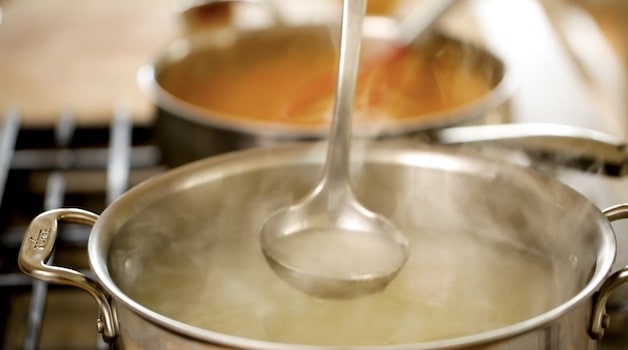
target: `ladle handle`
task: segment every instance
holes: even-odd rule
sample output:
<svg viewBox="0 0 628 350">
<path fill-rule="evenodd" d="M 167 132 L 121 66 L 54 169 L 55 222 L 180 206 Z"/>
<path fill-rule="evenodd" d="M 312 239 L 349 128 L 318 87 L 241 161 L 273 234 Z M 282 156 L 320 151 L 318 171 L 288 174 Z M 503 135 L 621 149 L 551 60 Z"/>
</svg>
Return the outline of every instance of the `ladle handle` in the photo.
<svg viewBox="0 0 628 350">
<path fill-rule="evenodd" d="M 99 215 L 80 209 L 64 208 L 47 211 L 34 218 L 28 228 L 22 242 L 18 258 L 19 267 L 25 274 L 43 281 L 72 286 L 80 288 L 89 293 L 97 301 L 100 312 L 100 318 L 98 322 L 98 328 L 105 341 L 112 343 L 117 335 L 117 322 L 114 310 L 110 304 L 108 295 L 98 282 L 83 273 L 65 267 L 51 266 L 46 264 L 53 250 L 57 236 L 59 221 L 84 224 L 93 226 Z"/>
<path fill-rule="evenodd" d="M 341 36 L 335 100 L 329 140 L 324 182 L 330 190 L 343 190 L 347 187 L 349 171 L 350 149 L 352 134 L 352 117 L 356 87 L 359 66 L 364 17 L 366 12 L 366 0 L 344 0 L 343 3 Z"/>
</svg>

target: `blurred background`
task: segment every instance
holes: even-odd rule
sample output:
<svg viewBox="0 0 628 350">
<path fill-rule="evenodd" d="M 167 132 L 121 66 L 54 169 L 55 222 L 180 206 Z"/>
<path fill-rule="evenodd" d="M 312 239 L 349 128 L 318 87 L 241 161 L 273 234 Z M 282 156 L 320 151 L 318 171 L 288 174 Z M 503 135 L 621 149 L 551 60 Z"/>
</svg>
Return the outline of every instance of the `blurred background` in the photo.
<svg viewBox="0 0 628 350">
<path fill-rule="evenodd" d="M 72 107 L 81 123 L 102 123 L 106 120 L 113 103 L 126 103 L 139 123 L 150 123 L 152 110 L 149 103 L 136 84 L 136 73 L 139 66 L 152 60 L 161 48 L 175 38 L 200 27 L 176 11 L 186 2 L 171 0 L 134 0 L 122 5 L 95 0 L 69 5 L 69 1 L 57 0 L 44 2 L 2 0 L 2 25 L 0 33 L 0 73 L 3 83 L 0 92 L 0 110 L 19 108 L 24 123 L 30 125 L 49 124 L 61 110 Z M 620 0 L 598 0 L 508 1 L 508 5 L 492 0 L 476 1 L 461 0 L 437 23 L 457 35 L 480 41 L 504 57 L 524 78 L 537 81 L 521 81 L 522 105 L 528 103 L 538 109 L 533 111 L 529 105 L 521 113 L 530 118 L 552 118 L 572 113 L 571 103 L 592 104 L 586 108 L 573 108 L 579 114 L 598 115 L 597 124 L 617 124 L 610 115 L 625 119 L 624 95 L 626 56 L 626 5 Z M 322 23 L 337 21 L 340 1 L 273 0 L 285 20 L 297 23 L 309 22 Z M 268 12 L 253 3 L 235 3 L 229 25 L 245 27 L 266 26 L 272 22 Z M 369 9 L 370 13 L 402 18 L 407 9 L 422 0 L 372 1 Z M 528 85 L 550 83 L 556 86 L 552 94 L 543 99 L 528 95 Z M 228 19 L 217 13 L 213 18 L 203 21 L 202 27 L 224 25 Z M 613 127 L 611 131 L 625 133 L 624 129 Z"/>
<path fill-rule="evenodd" d="M 75 1 L 65 0 L 0 0 L 0 112 L 2 123 L 0 141 L 0 190 L 2 195 L 0 245 L 0 344 L 4 349 L 87 349 L 103 347 L 97 336 L 95 303 L 83 292 L 34 283 L 16 268 L 16 255 L 25 227 L 33 216 L 45 209 L 63 206 L 77 206 L 99 212 L 113 199 L 135 184 L 170 167 L 160 160 L 161 148 L 154 144 L 152 129 L 156 116 L 155 104 L 138 85 L 138 69 L 151 62 L 171 42 L 195 32 L 218 32 L 226 27 L 247 30 L 277 25 L 275 16 L 258 4 L 242 1 L 199 12 L 183 12 L 191 3 L 180 0 Z M 435 23 L 438 29 L 458 39 L 479 45 L 495 53 L 514 74 L 514 87 L 506 102 L 506 115 L 499 120 L 511 123 L 544 122 L 579 126 L 605 132 L 621 140 L 628 140 L 628 2 L 624 0 L 460 0 Z M 336 26 L 339 20 L 341 2 L 336 0 L 269 0 L 285 25 L 318 24 Z M 561 172 L 561 179 L 583 193 L 601 208 L 628 201 L 628 181 Z M 54 258 L 61 262 L 88 270 L 84 249 L 88 232 L 77 230 L 68 234 L 61 246 L 67 251 Z M 399 20 L 422 0 L 370 1 L 368 14 Z M 616 308 L 623 311 L 615 322 L 619 335 L 600 346 L 607 349 L 626 348 L 628 335 L 628 292 L 620 291 Z M 628 264 L 628 227 L 619 222 L 616 226 L 620 242 L 617 266 Z M 73 171 L 58 162 L 59 151 L 75 148 L 74 164 L 83 164 Z M 63 187 L 49 179 L 63 172 Z M 64 130 L 71 130 L 72 140 L 63 137 Z"/>
</svg>

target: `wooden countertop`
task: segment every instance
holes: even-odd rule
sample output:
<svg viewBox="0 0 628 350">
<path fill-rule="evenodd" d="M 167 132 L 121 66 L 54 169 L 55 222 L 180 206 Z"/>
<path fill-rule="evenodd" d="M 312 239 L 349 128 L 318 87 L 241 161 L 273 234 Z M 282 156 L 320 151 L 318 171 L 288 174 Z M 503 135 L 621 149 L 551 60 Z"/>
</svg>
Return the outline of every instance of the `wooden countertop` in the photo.
<svg viewBox="0 0 628 350">
<path fill-rule="evenodd" d="M 46 126 L 54 122 L 63 111 L 70 109 L 76 114 L 77 122 L 84 125 L 107 123 L 116 105 L 130 107 L 135 123 L 146 123 L 152 120 L 152 104 L 139 88 L 136 78 L 138 69 L 157 55 L 162 48 L 178 36 L 183 35 L 187 28 L 181 15 L 174 9 L 186 0 L 128 0 L 123 2 L 98 0 L 0 0 L 0 96 L 0 117 L 10 109 L 17 108 L 20 113 L 23 125 Z M 284 17 L 299 21 L 318 19 L 328 16 L 338 7 L 337 0 L 275 0 L 278 4 Z M 238 4 L 238 15 L 231 19 L 234 25 L 268 25 L 268 16 L 253 17 L 263 10 L 258 6 Z"/>
<path fill-rule="evenodd" d="M 152 117 L 152 104 L 140 90 L 136 80 L 137 70 L 158 54 L 159 50 L 185 31 L 182 19 L 173 7 L 184 0 L 129 0 L 122 2 L 98 0 L 0 0 L 0 117 L 10 108 L 16 108 L 21 112 L 23 125 L 50 125 L 62 111 L 70 109 L 76 113 L 78 122 L 84 124 L 102 124 L 108 122 L 116 105 L 123 104 L 130 108 L 136 122 L 150 122 Z M 513 58 L 514 63 L 521 63 L 519 57 L 521 42 L 512 39 L 513 28 L 509 33 L 508 9 L 500 8 L 500 1 L 480 1 L 467 2 L 444 18 L 444 26 L 469 40 L 475 39 L 476 22 L 468 26 L 469 19 L 478 17 L 477 7 L 487 8 L 492 15 L 481 20 L 480 35 L 492 47 L 496 42 L 507 58 Z M 281 10 L 283 17 L 297 22 L 329 20 L 330 16 L 337 16 L 339 0 L 273 0 Z M 573 109 L 552 111 L 543 115 L 573 115 Z M 534 101 L 526 106 L 542 106 L 547 113 L 548 107 L 538 101 Z M 528 41 L 536 45 L 526 52 L 541 47 L 536 41 L 531 41 L 528 34 Z M 550 36 L 542 35 L 540 41 L 548 41 Z M 245 13 L 243 17 L 248 24 L 250 17 Z M 417 0 L 400 1 L 406 5 Z M 538 115 L 538 111 L 527 111 L 532 115 Z M 543 67 L 549 66 L 543 61 L 538 64 Z M 242 25 L 236 18 L 235 25 Z"/>
<path fill-rule="evenodd" d="M 108 122 L 115 107 L 121 104 L 131 109 L 135 123 L 149 123 L 152 119 L 152 104 L 139 88 L 136 78 L 138 69 L 157 55 L 162 48 L 178 36 L 183 35 L 187 28 L 181 16 L 174 9 L 185 0 L 128 0 L 122 3 L 102 0 L 0 0 L 0 115 L 16 107 L 20 113 L 23 125 L 49 126 L 66 110 L 74 111 L 79 125 L 104 124 Z M 284 22 L 322 22 L 340 18 L 340 0 L 273 0 Z M 238 14 L 232 18 L 232 24 L 238 26 L 262 26 L 270 24 L 268 16 L 259 16 L 260 6 L 238 5 Z M 404 6 L 414 6 L 413 0 L 408 3 L 400 0 L 393 16 L 403 16 Z"/>
<path fill-rule="evenodd" d="M 102 123 L 107 121 L 115 105 L 120 104 L 128 106 L 139 123 L 150 118 L 151 106 L 135 82 L 137 69 L 152 57 L 160 47 L 175 37 L 180 32 L 180 23 L 172 8 L 172 0 L 128 0 L 123 2 L 96 0 L 73 1 L 69 0 L 0 0 L 2 19 L 0 27 L 0 113 L 4 114 L 10 108 L 16 108 L 21 112 L 23 124 L 49 124 L 63 111 L 70 108 L 75 112 L 79 123 Z"/>
</svg>

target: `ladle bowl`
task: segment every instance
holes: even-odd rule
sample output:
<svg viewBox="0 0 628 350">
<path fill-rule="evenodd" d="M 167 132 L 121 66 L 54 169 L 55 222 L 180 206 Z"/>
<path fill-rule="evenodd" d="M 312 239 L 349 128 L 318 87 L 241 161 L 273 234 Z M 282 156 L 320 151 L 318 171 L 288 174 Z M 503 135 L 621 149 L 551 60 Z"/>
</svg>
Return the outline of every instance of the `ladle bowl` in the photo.
<svg viewBox="0 0 628 350">
<path fill-rule="evenodd" d="M 277 274 L 294 287 L 314 296 L 325 298 L 353 298 L 379 291 L 385 287 L 397 274 L 408 258 L 406 237 L 388 220 L 382 216 L 368 210 L 355 200 L 349 191 L 344 193 L 352 197 L 333 199 L 320 186 L 300 203 L 281 210 L 267 219 L 262 230 L 262 245 L 266 259 Z"/>
<path fill-rule="evenodd" d="M 280 210 L 269 217 L 264 223 L 261 230 L 261 246 L 266 259 L 278 275 L 294 287 L 314 296 L 325 298 L 349 298 L 371 293 L 382 289 L 395 277 L 407 259 L 407 239 L 387 219 L 366 209 L 354 198 L 349 181 L 349 166 L 351 135 L 351 119 L 359 64 L 363 22 L 366 8 L 366 0 L 344 0 L 343 9 L 337 87 L 326 161 L 321 182 L 312 192 L 297 204 Z"/>
</svg>

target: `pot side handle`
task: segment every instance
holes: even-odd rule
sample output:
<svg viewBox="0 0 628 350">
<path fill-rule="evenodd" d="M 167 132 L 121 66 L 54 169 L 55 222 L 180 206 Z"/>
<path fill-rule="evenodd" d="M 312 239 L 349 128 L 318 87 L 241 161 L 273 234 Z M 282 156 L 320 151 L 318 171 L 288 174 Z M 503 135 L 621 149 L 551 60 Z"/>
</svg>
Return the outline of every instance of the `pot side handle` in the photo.
<svg viewBox="0 0 628 350">
<path fill-rule="evenodd" d="M 106 342 L 112 342 L 117 334 L 117 320 L 114 310 L 111 306 L 108 295 L 104 289 L 92 278 L 82 273 L 68 268 L 53 266 L 46 264 L 53 250 L 57 235 L 59 221 L 63 221 L 93 226 L 98 218 L 96 214 L 81 209 L 63 208 L 46 211 L 33 219 L 26 232 L 21 245 L 18 258 L 18 265 L 23 272 L 32 277 L 48 282 L 78 287 L 89 293 L 97 301 L 100 312 L 100 317 L 97 322 L 99 331 Z"/>
<path fill-rule="evenodd" d="M 594 339 L 599 340 L 603 338 L 605 331 L 609 328 L 611 320 L 606 308 L 608 300 L 616 288 L 628 281 L 628 265 L 618 271 L 610 275 L 603 283 L 598 291 L 593 298 L 593 305 L 589 335 Z M 604 215 L 612 222 L 621 219 L 628 219 L 628 203 L 624 203 L 608 208 L 603 211 Z"/>
</svg>

